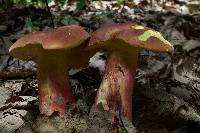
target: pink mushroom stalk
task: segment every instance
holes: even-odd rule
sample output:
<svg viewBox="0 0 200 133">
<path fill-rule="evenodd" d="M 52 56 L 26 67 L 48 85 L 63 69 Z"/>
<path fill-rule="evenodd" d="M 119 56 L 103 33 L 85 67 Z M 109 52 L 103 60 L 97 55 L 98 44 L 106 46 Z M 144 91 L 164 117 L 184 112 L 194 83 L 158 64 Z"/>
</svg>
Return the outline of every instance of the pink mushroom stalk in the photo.
<svg viewBox="0 0 200 133">
<path fill-rule="evenodd" d="M 123 115 L 129 120 L 132 121 L 132 99 L 134 84 L 136 69 L 137 67 L 138 53 L 140 49 L 145 49 L 154 51 L 159 52 L 166 52 L 173 53 L 173 46 L 166 40 L 163 37 L 160 33 L 152 29 L 131 23 L 125 23 L 123 24 L 112 24 L 96 30 L 91 36 L 89 41 L 89 45 L 86 49 L 93 53 L 99 50 L 104 50 L 108 51 L 108 58 L 106 68 L 103 77 L 96 99 L 96 105 L 102 103 L 104 109 L 113 113 L 122 110 Z"/>
<path fill-rule="evenodd" d="M 67 103 L 75 102 L 75 98 L 73 96 L 68 74 L 68 70 L 71 68 L 84 66 L 88 64 L 88 59 L 87 54 L 83 52 L 83 49 L 86 45 L 86 41 L 90 35 L 81 27 L 76 25 L 71 25 L 69 26 L 65 26 L 45 32 L 39 31 L 41 32 L 36 32 L 28 34 L 18 40 L 10 47 L 9 51 L 11 55 L 20 59 L 25 60 L 34 60 L 37 64 L 37 73 L 39 96 L 39 105 L 40 113 L 49 116 L 54 112 L 58 111 L 62 117 L 64 115 L 65 109 Z"/>
</svg>

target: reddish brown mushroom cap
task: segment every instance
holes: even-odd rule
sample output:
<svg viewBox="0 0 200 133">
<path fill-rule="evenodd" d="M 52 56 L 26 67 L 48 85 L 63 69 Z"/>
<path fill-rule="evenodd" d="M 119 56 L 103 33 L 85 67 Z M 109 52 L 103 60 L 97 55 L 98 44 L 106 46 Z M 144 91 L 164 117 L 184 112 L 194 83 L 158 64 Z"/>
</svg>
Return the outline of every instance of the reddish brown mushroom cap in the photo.
<svg viewBox="0 0 200 133">
<path fill-rule="evenodd" d="M 41 32 L 43 31 L 36 32 L 26 35 L 25 36 L 21 38 L 12 45 L 9 50 L 10 54 L 17 58 L 24 59 L 35 58 L 40 51 L 41 50 L 68 50 L 73 48 L 80 47 L 86 45 L 82 42 L 84 42 L 88 39 L 89 35 L 82 27 L 75 25 L 71 25 L 69 26 L 65 26 L 55 29 L 54 29 L 51 31 Z"/>
<path fill-rule="evenodd" d="M 113 41 L 116 42 L 123 42 L 120 44 L 129 44 L 127 45 L 132 46 L 136 48 L 142 48 L 153 51 L 162 52 L 173 52 L 173 46 L 166 40 L 163 37 L 160 33 L 152 29 L 138 25 L 130 23 L 127 23 L 123 24 L 115 24 L 109 25 L 99 29 L 92 34 L 89 44 L 89 49 L 103 47 L 107 49 L 114 49 L 114 47 L 120 47 L 118 46 L 112 46 L 117 44 L 119 43 L 113 43 Z M 123 47 L 124 46 L 120 46 L 121 50 Z M 106 45 L 109 44 L 111 45 Z"/>
</svg>

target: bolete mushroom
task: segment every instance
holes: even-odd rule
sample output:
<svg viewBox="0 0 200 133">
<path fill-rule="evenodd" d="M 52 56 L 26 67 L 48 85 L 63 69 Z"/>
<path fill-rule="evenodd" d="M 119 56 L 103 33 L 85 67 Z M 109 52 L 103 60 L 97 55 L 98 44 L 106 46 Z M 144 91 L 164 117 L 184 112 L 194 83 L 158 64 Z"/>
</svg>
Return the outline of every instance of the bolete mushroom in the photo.
<svg viewBox="0 0 200 133">
<path fill-rule="evenodd" d="M 80 26 L 75 25 L 65 26 L 55 29 L 48 31 L 41 31 L 28 34 L 18 40 L 10 47 L 9 51 L 11 55 L 20 59 L 27 60 L 34 60 L 37 64 L 37 73 L 39 96 L 39 107 L 41 114 L 44 114 L 48 116 L 57 111 L 62 115 L 64 114 L 65 110 L 66 104 L 70 102 L 76 102 L 72 92 L 68 75 L 68 69 L 75 67 L 80 67 L 88 64 L 88 58 L 82 49 L 86 46 L 86 41 L 90 35 Z"/>
<path fill-rule="evenodd" d="M 131 23 L 125 23 L 123 24 L 112 24 L 96 30 L 91 36 L 88 47 L 86 49 L 91 52 L 95 52 L 101 49 L 108 51 L 108 58 L 106 68 L 103 77 L 96 99 L 96 105 L 102 103 L 104 109 L 109 111 L 114 112 L 122 110 L 123 115 L 129 120 L 132 121 L 132 97 L 136 70 L 138 57 L 138 53 L 140 49 L 145 49 L 158 52 L 166 52 L 173 53 L 173 46 L 166 40 L 163 37 L 160 33 L 152 29 L 142 26 Z"/>
</svg>

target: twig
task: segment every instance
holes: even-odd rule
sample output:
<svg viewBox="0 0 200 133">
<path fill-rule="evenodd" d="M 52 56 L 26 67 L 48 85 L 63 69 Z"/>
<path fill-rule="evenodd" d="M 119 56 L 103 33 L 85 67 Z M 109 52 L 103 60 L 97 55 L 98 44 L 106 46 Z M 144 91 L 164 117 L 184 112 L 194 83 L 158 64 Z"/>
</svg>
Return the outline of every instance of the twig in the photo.
<svg viewBox="0 0 200 133">
<path fill-rule="evenodd" d="M 48 2 L 49 1 L 45 0 L 46 6 L 48 10 L 52 24 L 53 29 L 55 27 L 52 14 L 51 13 L 49 5 L 48 7 Z"/>
<path fill-rule="evenodd" d="M 15 105 L 9 104 L 7 105 L 6 105 L 0 108 L 0 111 L 4 111 L 8 109 L 10 110 L 11 109 L 23 110 L 30 111 L 36 109 L 38 109 L 38 106 L 34 105 Z"/>
<path fill-rule="evenodd" d="M 121 127 L 125 130 L 126 133 L 129 133 L 126 128 L 121 117 L 121 109 L 119 109 L 119 119 L 121 123 Z"/>
<path fill-rule="evenodd" d="M 3 71 L 1 72 L 0 73 L 0 79 L 3 80 L 1 79 L 7 80 L 11 80 L 16 79 L 14 80 L 19 79 L 23 79 L 31 77 L 32 78 L 34 76 L 36 76 L 36 72 L 32 71 L 34 72 L 23 72 L 23 73 L 19 71 L 17 72 L 11 72 Z"/>
</svg>

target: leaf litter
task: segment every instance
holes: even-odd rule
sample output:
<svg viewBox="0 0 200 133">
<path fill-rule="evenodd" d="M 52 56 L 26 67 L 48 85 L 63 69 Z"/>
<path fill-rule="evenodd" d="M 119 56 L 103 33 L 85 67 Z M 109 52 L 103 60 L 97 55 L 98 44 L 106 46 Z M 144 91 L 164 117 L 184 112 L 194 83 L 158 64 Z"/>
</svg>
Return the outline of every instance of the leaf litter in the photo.
<svg viewBox="0 0 200 133">
<path fill-rule="evenodd" d="M 137 70 L 136 85 L 133 98 L 134 126 L 124 118 L 121 119 L 126 128 L 129 132 L 168 133 L 182 133 L 200 131 L 200 80 L 199 58 L 200 18 L 199 9 L 198 5 L 191 1 L 177 0 L 180 2 L 167 2 L 163 3 L 154 1 L 150 5 L 148 0 L 147 3 L 133 0 L 136 3 L 126 3 L 123 5 L 117 5 L 117 3 L 100 1 L 91 2 L 89 7 L 77 14 L 70 13 L 75 9 L 64 10 L 68 15 L 63 18 L 57 18 L 57 25 L 62 25 L 68 23 L 79 23 L 87 28 L 88 31 L 92 31 L 102 26 L 106 23 L 123 22 L 129 21 L 153 28 L 162 32 L 168 40 L 174 44 L 175 52 L 172 58 L 166 54 L 162 54 L 145 51 L 140 52 L 138 69 Z M 37 67 L 34 62 L 25 62 L 13 58 L 8 55 L 8 47 L 21 36 L 29 32 L 37 30 L 48 30 L 50 27 L 49 19 L 44 15 L 48 13 L 41 9 L 39 12 L 33 8 L 28 10 L 27 14 L 34 14 L 35 16 L 28 17 L 23 16 L 24 9 L 10 9 L 1 16 L 5 19 L 0 19 L 0 100 L 0 132 L 45 132 L 49 131 L 60 132 L 110 132 L 111 128 L 111 117 L 113 114 L 103 111 L 101 107 L 95 108 L 92 106 L 94 102 L 98 87 L 100 83 L 102 73 L 104 72 L 106 57 L 106 53 L 98 53 L 91 59 L 89 67 L 76 72 L 70 75 L 73 92 L 78 99 L 77 104 L 69 106 L 64 119 L 61 119 L 55 115 L 49 119 L 44 116 L 39 115 L 38 105 L 36 71 Z M 20 15 L 14 16 L 9 13 L 16 11 Z M 119 128 L 120 132 L 125 132 L 124 127 Z M 66 9 L 71 8 L 66 5 Z M 64 19 L 74 19 L 72 20 L 66 20 Z M 117 16 L 115 12 L 119 13 Z"/>
</svg>

